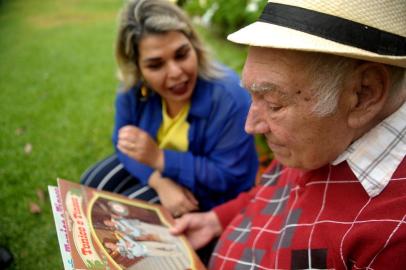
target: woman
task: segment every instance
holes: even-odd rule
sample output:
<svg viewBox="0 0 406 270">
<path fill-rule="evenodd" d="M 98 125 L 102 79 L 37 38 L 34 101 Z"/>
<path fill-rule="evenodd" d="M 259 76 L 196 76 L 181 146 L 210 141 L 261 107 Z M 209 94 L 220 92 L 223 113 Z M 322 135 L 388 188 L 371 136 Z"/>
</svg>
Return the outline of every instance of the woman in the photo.
<svg viewBox="0 0 406 270">
<path fill-rule="evenodd" d="M 113 138 L 116 154 L 101 162 L 84 174 L 81 183 L 100 189 L 121 193 L 130 197 L 155 202 L 159 200 L 175 217 L 191 211 L 206 210 L 233 198 L 242 191 L 249 189 L 254 184 L 258 163 L 253 138 L 244 132 L 244 123 L 249 108 L 250 98 L 246 91 L 239 86 L 239 77 L 232 71 L 209 60 L 202 44 L 186 15 L 175 5 L 165 0 L 135 0 L 128 3 L 121 16 L 116 47 L 116 54 L 123 91 L 117 94 L 115 124 Z"/>
</svg>

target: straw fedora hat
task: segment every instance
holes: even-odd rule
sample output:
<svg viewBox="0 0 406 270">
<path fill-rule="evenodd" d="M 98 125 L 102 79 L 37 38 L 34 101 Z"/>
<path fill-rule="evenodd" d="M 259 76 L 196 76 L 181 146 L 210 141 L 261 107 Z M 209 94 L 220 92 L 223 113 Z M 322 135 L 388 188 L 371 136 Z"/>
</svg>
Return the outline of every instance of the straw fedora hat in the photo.
<svg viewBox="0 0 406 270">
<path fill-rule="evenodd" d="M 283 0 L 270 0 L 267 4 L 258 21 L 251 24 L 229 35 L 228 39 L 232 42 L 254 46 L 288 49 L 326 53 L 398 66 L 406 68 L 406 0 L 400 0 Z"/>
</svg>

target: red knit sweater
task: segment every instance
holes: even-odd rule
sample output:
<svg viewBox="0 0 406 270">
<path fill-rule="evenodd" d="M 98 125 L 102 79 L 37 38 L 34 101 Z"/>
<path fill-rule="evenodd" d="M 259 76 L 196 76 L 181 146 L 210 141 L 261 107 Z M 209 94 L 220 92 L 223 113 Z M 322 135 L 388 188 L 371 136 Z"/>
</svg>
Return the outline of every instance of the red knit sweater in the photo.
<svg viewBox="0 0 406 270">
<path fill-rule="evenodd" d="M 406 160 L 404 159 L 397 169 L 387 187 L 376 197 L 370 198 L 345 162 L 335 166 L 329 165 L 314 171 L 305 173 L 289 168 L 285 168 L 276 162 L 272 163 L 267 173 L 263 175 L 261 184 L 250 192 L 242 194 L 236 199 L 214 209 L 225 229 L 211 260 L 210 269 L 386 269 L 406 269 Z"/>
</svg>

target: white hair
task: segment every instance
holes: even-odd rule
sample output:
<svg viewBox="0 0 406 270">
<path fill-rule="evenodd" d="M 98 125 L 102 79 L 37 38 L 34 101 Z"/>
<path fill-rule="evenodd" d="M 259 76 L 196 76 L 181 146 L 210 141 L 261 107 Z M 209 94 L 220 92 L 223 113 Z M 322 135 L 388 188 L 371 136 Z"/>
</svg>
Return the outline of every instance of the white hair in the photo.
<svg viewBox="0 0 406 270">
<path fill-rule="evenodd" d="M 313 108 L 313 113 L 316 115 L 321 117 L 330 115 L 336 111 L 341 91 L 344 83 L 359 60 L 338 56 L 319 53 L 311 54 L 310 65 L 308 71 L 313 83 L 312 87 L 314 96 L 318 99 Z M 392 66 L 387 66 L 390 73 L 392 83 L 390 87 L 389 98 L 388 102 L 393 103 L 399 102 L 397 95 L 399 92 L 406 96 L 405 82 L 406 84 L 406 71 L 404 68 Z"/>
<path fill-rule="evenodd" d="M 310 77 L 313 83 L 312 87 L 314 96 L 316 97 L 317 101 L 313 108 L 313 113 L 319 116 L 326 116 L 335 112 L 337 108 L 339 98 L 343 84 L 348 74 L 353 67 L 356 60 L 338 56 L 317 53 L 311 55 L 310 65 L 308 71 Z"/>
</svg>

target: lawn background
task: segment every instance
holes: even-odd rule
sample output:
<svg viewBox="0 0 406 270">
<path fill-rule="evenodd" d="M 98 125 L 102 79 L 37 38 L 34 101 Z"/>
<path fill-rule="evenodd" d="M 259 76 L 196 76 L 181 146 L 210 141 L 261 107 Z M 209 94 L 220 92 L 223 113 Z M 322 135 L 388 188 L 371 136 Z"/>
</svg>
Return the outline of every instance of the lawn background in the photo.
<svg viewBox="0 0 406 270">
<path fill-rule="evenodd" d="M 114 110 L 113 106 L 116 84 L 113 51 L 116 28 L 116 15 L 123 2 L 118 0 L 0 0 L 0 245 L 7 246 L 15 256 L 14 262 L 9 269 L 63 269 L 47 191 L 47 185 L 56 185 L 56 177 L 78 181 L 80 176 L 88 166 L 112 152 L 111 137 Z M 199 31 L 218 59 L 240 72 L 245 58 L 245 50 L 209 33 L 206 29 L 199 27 Z M 39 206 L 39 213 L 32 213 L 31 204 Z"/>
</svg>

